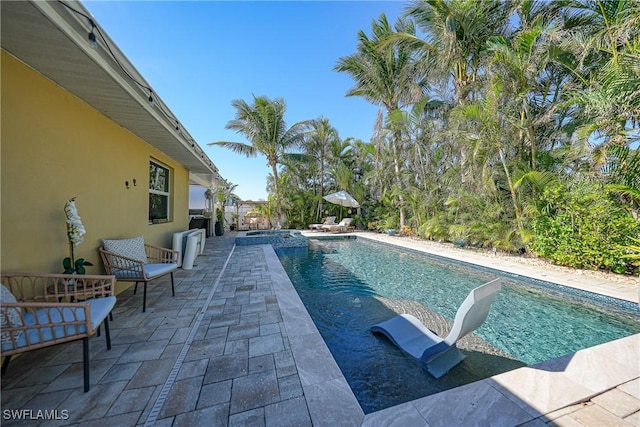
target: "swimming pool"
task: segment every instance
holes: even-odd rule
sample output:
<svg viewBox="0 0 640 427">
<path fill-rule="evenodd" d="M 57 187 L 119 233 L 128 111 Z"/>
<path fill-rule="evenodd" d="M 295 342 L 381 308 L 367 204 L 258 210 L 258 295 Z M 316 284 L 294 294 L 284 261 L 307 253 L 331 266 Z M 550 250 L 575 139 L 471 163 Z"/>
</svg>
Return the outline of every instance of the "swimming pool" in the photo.
<svg viewBox="0 0 640 427">
<path fill-rule="evenodd" d="M 475 341 L 464 349 L 467 359 L 438 381 L 430 377 L 419 362 L 405 355 L 386 340 L 369 332 L 369 326 L 394 316 L 396 311 L 420 310 L 430 320 L 439 323 L 436 327 L 447 332 L 448 325 L 443 323 L 453 318 L 459 305 L 471 289 L 495 277 L 496 273 L 442 260 L 438 258 L 409 252 L 358 239 L 325 241 L 311 240 L 308 251 L 279 252 L 282 264 L 364 410 L 368 413 L 455 387 L 528 364 L 536 363 L 592 346 L 640 332 L 640 316 L 635 308 L 603 304 L 576 294 L 567 294 L 543 283 L 535 284 L 507 276 L 502 291 L 493 305 L 487 321 L 476 333 Z"/>
</svg>

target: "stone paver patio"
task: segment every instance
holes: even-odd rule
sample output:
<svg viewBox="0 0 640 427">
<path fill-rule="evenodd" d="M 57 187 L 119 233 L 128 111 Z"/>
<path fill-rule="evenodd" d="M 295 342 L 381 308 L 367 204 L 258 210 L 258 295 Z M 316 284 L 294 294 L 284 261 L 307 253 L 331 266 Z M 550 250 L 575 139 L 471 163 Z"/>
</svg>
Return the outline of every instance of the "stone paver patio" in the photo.
<svg viewBox="0 0 640 427">
<path fill-rule="evenodd" d="M 234 232 L 224 236 L 207 239 L 205 255 L 198 258 L 194 269 L 176 273 L 176 297 L 171 297 L 168 279 L 150 287 L 146 313 L 142 313 L 140 292 L 134 296 L 131 288 L 119 295 L 111 327 L 113 348 L 107 352 L 103 337 L 91 338 L 91 391 L 82 393 L 82 344 L 77 342 L 31 352 L 13 360 L 2 380 L 2 425 L 87 426 L 326 426 L 531 425 L 640 425 L 640 334 L 537 365 L 516 370 L 365 416 L 359 405 L 269 245 L 234 246 Z"/>
</svg>

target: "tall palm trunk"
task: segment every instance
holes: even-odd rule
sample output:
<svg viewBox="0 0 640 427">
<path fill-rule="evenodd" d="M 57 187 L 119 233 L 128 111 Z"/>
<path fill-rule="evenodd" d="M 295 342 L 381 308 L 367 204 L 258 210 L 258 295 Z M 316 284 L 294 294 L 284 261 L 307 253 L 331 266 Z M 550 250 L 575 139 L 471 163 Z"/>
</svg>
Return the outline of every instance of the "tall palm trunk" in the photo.
<svg viewBox="0 0 640 427">
<path fill-rule="evenodd" d="M 320 196 L 318 204 L 318 207 L 316 215 L 317 218 L 321 218 L 323 214 L 323 207 L 324 185 L 324 158 L 324 146 L 321 151 L 320 174 Z"/>
<path fill-rule="evenodd" d="M 282 224 L 282 212 L 281 199 L 279 185 L 279 180 L 277 168 L 277 164 L 274 160 L 269 160 L 269 164 L 272 168 L 272 172 L 274 177 L 275 193 L 276 200 L 277 218 L 277 225 L 279 228 Z"/>
<path fill-rule="evenodd" d="M 395 177 L 398 187 L 400 191 L 398 195 L 398 202 L 400 206 L 399 212 L 400 220 L 400 225 L 401 230 L 404 227 L 405 223 L 406 210 L 404 204 L 404 198 L 402 194 L 402 182 L 400 174 L 400 161 L 398 151 L 398 146 L 400 138 L 398 132 L 394 132 L 392 138 L 392 147 L 394 167 L 394 171 Z"/>
<path fill-rule="evenodd" d="M 520 236 L 522 237 L 523 228 L 522 217 L 517 198 L 515 187 L 511 178 L 505 156 L 502 148 L 499 148 L 499 155 L 501 163 L 503 167 L 511 196 L 514 208 L 514 212 L 516 217 L 516 222 Z"/>
</svg>

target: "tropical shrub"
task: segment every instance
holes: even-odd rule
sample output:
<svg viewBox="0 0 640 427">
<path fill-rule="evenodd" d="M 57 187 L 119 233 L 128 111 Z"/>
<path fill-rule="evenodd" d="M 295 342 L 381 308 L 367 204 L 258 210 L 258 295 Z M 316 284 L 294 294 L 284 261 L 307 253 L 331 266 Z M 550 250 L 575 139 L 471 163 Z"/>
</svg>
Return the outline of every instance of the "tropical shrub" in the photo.
<svg viewBox="0 0 640 427">
<path fill-rule="evenodd" d="M 626 247 L 624 249 L 626 253 L 624 256 L 625 259 L 630 259 L 632 264 L 635 266 L 640 267 L 640 239 L 631 239 L 633 243 Z"/>
<path fill-rule="evenodd" d="M 380 225 L 378 221 L 370 221 L 367 226 L 367 229 L 370 231 L 380 231 Z"/>
<path fill-rule="evenodd" d="M 532 220 L 534 235 L 530 248 L 535 254 L 548 259 L 557 264 L 577 268 L 598 269 L 621 273 L 633 273 L 638 268 L 625 260 L 625 247 L 631 244 L 632 238 L 640 235 L 640 225 L 628 210 L 607 196 L 601 186 L 590 184 L 580 184 L 569 187 L 558 184 L 547 187 L 541 196 L 548 208 L 539 212 L 538 216 Z"/>
<path fill-rule="evenodd" d="M 400 235 L 405 236 L 411 237 L 416 235 L 417 233 L 408 226 L 404 225 L 405 226 L 402 226 L 400 231 Z"/>
<path fill-rule="evenodd" d="M 398 229 L 399 227 L 398 219 L 396 217 L 395 212 L 394 212 L 387 215 L 381 219 L 380 224 L 381 230 L 384 231 L 391 229 Z"/>
<path fill-rule="evenodd" d="M 359 230 L 364 229 L 365 224 L 364 219 L 362 215 L 354 214 L 351 215 L 352 220 L 351 225 L 355 227 Z"/>
<path fill-rule="evenodd" d="M 418 234 L 422 237 L 431 240 L 449 240 L 449 235 L 448 230 L 449 226 L 446 213 L 440 213 L 433 216 L 420 226 L 418 230 Z"/>
</svg>

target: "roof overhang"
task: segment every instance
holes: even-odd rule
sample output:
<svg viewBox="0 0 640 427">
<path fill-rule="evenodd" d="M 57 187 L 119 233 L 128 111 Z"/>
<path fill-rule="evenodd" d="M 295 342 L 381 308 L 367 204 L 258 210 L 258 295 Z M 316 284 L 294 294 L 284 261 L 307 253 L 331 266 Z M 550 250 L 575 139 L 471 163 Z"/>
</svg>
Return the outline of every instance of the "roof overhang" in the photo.
<svg viewBox="0 0 640 427">
<path fill-rule="evenodd" d="M 0 1 L 1 33 L 0 38 L 2 49 L 76 96 L 117 123 L 184 166 L 189 170 L 191 181 L 210 188 L 220 179 L 217 168 L 151 87 L 113 42 L 81 3 L 74 1 L 61 2 L 57 1 Z M 98 48 L 92 48 L 88 37 L 94 23 Z M 151 95 L 154 103 L 148 102 Z"/>
</svg>

